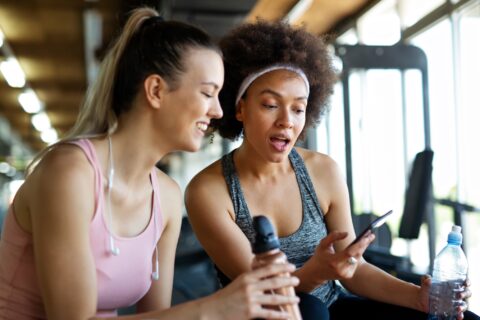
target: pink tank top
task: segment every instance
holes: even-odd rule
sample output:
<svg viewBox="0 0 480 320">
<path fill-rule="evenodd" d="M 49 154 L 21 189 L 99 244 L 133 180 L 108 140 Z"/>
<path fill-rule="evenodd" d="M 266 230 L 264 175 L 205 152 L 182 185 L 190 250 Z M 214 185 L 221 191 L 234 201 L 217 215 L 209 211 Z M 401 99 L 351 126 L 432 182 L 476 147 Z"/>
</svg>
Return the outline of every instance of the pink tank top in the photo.
<svg viewBox="0 0 480 320">
<path fill-rule="evenodd" d="M 155 168 L 149 173 L 153 190 L 152 201 L 152 213 L 148 225 L 143 232 L 134 237 L 120 237 L 113 235 L 116 247 L 120 248 L 120 253 L 117 257 L 110 253 L 109 240 L 109 235 L 104 214 L 105 210 L 104 181 L 94 147 L 89 140 L 83 139 L 70 142 L 80 147 L 84 152 L 95 171 L 95 212 L 90 225 L 90 244 L 96 267 L 98 298 L 97 305 L 97 316 L 114 316 L 117 308 L 133 305 L 146 294 L 150 287 L 152 280 L 151 276 L 153 269 L 152 261 L 155 251 L 155 246 L 159 239 L 163 230 L 163 220 L 160 212 L 159 189 Z M 17 222 L 12 207 L 10 207 L 4 222 L 0 243 L 0 319 L 46 319 L 45 313 L 36 277 L 35 262 L 32 245 L 32 235 L 24 231 Z"/>
</svg>

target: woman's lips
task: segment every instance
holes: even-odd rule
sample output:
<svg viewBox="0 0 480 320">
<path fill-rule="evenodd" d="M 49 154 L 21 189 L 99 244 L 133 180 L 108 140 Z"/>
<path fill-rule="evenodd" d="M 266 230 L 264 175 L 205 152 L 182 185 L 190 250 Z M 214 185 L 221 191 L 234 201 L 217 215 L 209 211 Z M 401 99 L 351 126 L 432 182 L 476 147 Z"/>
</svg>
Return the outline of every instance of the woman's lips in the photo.
<svg viewBox="0 0 480 320">
<path fill-rule="evenodd" d="M 280 137 L 271 137 L 270 140 L 272 147 L 276 150 L 280 152 L 287 150 L 290 140 L 286 138 Z"/>
</svg>

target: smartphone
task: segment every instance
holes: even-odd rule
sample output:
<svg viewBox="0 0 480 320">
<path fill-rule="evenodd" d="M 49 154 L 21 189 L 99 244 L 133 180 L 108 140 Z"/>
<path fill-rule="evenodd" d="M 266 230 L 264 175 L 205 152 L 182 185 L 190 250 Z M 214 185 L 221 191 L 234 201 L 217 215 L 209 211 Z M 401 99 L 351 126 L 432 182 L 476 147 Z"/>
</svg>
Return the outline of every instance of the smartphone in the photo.
<svg viewBox="0 0 480 320">
<path fill-rule="evenodd" d="M 387 219 L 393 212 L 393 210 L 390 210 L 381 216 L 372 221 L 356 238 L 350 245 L 350 246 L 356 243 L 362 239 L 368 232 L 368 231 L 372 231 L 377 228 L 384 224 Z"/>
</svg>

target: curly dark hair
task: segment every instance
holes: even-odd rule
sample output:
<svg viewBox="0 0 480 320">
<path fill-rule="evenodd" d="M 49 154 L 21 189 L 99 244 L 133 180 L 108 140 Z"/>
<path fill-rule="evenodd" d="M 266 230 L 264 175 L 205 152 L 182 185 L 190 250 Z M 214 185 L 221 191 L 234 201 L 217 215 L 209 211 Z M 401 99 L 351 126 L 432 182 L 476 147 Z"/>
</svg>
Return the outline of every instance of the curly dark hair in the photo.
<svg viewBox="0 0 480 320">
<path fill-rule="evenodd" d="M 222 137 L 234 140 L 240 136 L 243 124 L 235 118 L 236 107 L 235 100 L 240 84 L 250 74 L 273 64 L 282 63 L 300 68 L 305 72 L 310 84 L 310 92 L 307 103 L 305 127 L 300 137 L 303 137 L 306 129 L 319 123 L 321 116 L 327 111 L 327 101 L 333 90 L 333 86 L 336 80 L 336 75 L 332 63 L 331 56 L 327 49 L 324 38 L 315 36 L 309 33 L 303 28 L 294 28 L 283 22 L 275 22 L 257 21 L 259 22 L 240 25 L 228 33 L 220 42 L 220 47 L 223 53 L 225 68 L 225 81 L 219 97 L 224 114 L 223 118 L 212 121 L 212 126 L 217 129 Z"/>
</svg>

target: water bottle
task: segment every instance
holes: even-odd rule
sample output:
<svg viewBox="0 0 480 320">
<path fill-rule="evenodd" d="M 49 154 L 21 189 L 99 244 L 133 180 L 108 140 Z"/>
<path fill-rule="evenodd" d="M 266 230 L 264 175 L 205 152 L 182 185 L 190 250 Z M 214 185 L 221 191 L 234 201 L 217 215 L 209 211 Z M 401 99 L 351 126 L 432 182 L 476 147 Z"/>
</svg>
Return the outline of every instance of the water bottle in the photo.
<svg viewBox="0 0 480 320">
<path fill-rule="evenodd" d="M 465 255 L 461 247 L 462 241 L 461 227 L 454 225 L 448 236 L 448 243 L 435 258 L 434 263 L 432 282 L 429 298 L 429 320 L 435 320 L 456 319 L 457 315 L 456 306 L 463 304 L 462 300 L 458 298 L 458 294 L 464 290 L 464 282 L 466 278 L 468 267 L 468 263 Z"/>
<path fill-rule="evenodd" d="M 255 237 L 255 241 L 252 245 L 252 250 L 256 257 L 260 261 L 263 259 L 268 262 L 268 258 L 280 251 L 280 243 L 268 218 L 264 216 L 255 216 L 253 219 L 253 225 L 256 233 Z M 281 309 L 289 313 L 291 320 L 302 320 L 302 317 L 299 308 L 297 304 L 282 306 Z M 275 290 L 275 293 L 290 296 L 295 296 L 295 291 L 293 287 L 288 287 Z"/>
</svg>

